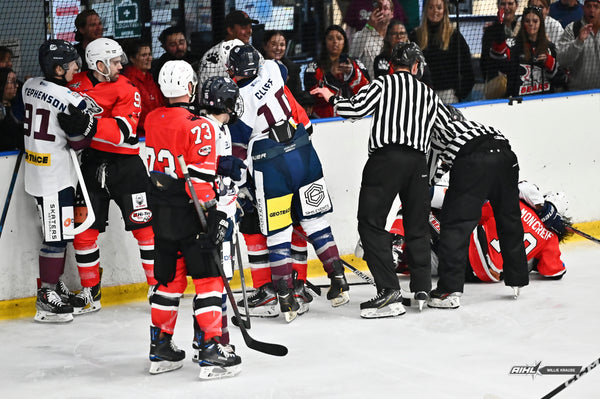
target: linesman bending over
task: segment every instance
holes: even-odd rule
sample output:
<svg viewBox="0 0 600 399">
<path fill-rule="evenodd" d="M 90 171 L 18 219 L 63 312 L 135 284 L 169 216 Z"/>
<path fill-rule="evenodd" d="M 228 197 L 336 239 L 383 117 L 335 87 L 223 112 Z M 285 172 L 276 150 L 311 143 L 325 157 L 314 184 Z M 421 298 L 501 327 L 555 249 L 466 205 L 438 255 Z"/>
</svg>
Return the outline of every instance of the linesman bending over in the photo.
<svg viewBox="0 0 600 399">
<path fill-rule="evenodd" d="M 394 74 L 381 76 L 348 100 L 333 96 L 326 90 L 317 87 L 310 93 L 321 95 L 334 106 L 338 115 L 345 118 L 357 119 L 373 114 L 369 147 L 369 159 L 364 167 L 358 209 L 358 230 L 364 249 L 364 258 L 376 282 L 377 294 L 374 298 L 361 304 L 361 316 L 365 318 L 376 318 L 401 315 L 406 312 L 401 303 L 400 285 L 395 272 L 391 248 L 392 237 L 385 229 L 386 220 L 396 195 L 400 196 L 403 205 L 409 268 L 411 277 L 410 288 L 421 309 L 431 288 L 431 274 L 428 218 L 430 203 L 426 155 L 429 150 L 433 126 L 441 128 L 450 121 L 450 112 L 430 88 L 418 80 L 424 68 L 424 58 L 418 46 L 413 43 L 402 43 L 395 46 L 391 59 Z"/>
</svg>

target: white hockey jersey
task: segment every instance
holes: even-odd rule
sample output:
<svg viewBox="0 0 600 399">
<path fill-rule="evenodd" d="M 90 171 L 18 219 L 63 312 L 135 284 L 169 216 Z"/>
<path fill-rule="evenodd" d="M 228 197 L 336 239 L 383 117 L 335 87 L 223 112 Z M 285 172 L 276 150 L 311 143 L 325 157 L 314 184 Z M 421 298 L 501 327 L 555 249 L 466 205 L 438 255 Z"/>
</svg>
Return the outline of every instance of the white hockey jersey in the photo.
<svg viewBox="0 0 600 399">
<path fill-rule="evenodd" d="M 69 102 L 78 107 L 84 98 L 67 88 L 48 81 L 41 77 L 28 79 L 23 86 L 22 91 L 25 108 L 25 135 L 24 139 L 25 149 L 25 174 L 24 179 L 26 192 L 35 197 L 41 197 L 56 193 L 68 187 L 77 187 L 77 176 L 70 156 L 67 135 L 59 125 L 57 117 L 58 113 L 67 111 Z"/>
</svg>

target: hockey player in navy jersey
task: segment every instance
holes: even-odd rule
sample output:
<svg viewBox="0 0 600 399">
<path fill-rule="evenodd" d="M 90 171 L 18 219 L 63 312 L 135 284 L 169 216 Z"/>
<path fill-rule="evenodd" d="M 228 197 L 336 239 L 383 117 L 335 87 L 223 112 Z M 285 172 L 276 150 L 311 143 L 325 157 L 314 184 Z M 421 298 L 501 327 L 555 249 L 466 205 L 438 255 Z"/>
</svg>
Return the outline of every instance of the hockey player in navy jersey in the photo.
<svg viewBox="0 0 600 399">
<path fill-rule="evenodd" d="M 267 60 L 261 66 L 258 52 L 250 44 L 232 48 L 228 64 L 230 76 L 238 83 L 244 104 L 244 112 L 239 122 L 230 127 L 235 146 L 247 148 L 248 170 L 254 183 L 256 209 L 262 234 L 267 237 L 267 245 L 273 285 L 277 292 L 281 311 L 289 323 L 297 316 L 299 306 L 294 296 L 291 257 L 292 210 L 298 215 L 300 224 L 311 241 L 332 283 L 327 296 L 336 307 L 349 301 L 348 287 L 339 255 L 330 227 L 324 216 L 333 209 L 326 187 L 319 159 L 309 139 L 307 129 L 311 128 L 308 118 L 285 85 L 287 71 L 283 65 L 273 60 Z"/>
<path fill-rule="evenodd" d="M 67 322 L 73 320 L 73 308 L 68 302 L 69 295 L 74 296 L 59 278 L 64 273 L 66 244 L 73 240 L 74 230 L 74 194 L 77 183 L 76 167 L 70 155 L 70 148 L 80 149 L 88 145 L 94 132 L 89 131 L 73 135 L 59 126 L 58 115 L 70 106 L 85 110 L 86 104 L 82 96 L 73 92 L 66 87 L 81 66 L 81 61 L 75 48 L 68 42 L 61 40 L 48 40 L 39 47 L 39 60 L 44 76 L 30 79 L 24 84 L 22 91 L 25 107 L 25 145 L 26 155 L 24 183 L 26 192 L 35 198 L 38 207 L 42 225 L 43 235 L 39 258 L 40 287 L 37 293 L 35 320 L 41 322 Z"/>
</svg>

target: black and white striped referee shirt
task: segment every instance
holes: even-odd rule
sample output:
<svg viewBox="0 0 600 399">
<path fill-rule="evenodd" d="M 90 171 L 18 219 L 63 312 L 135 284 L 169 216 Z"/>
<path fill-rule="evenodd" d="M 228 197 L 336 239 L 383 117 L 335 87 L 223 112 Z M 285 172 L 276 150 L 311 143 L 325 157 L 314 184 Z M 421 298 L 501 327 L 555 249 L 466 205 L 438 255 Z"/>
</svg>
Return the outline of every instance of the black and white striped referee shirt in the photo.
<svg viewBox="0 0 600 399">
<path fill-rule="evenodd" d="M 390 144 L 399 144 L 408 146 L 427 154 L 430 147 L 431 136 L 434 126 L 441 129 L 451 121 L 449 112 L 431 88 L 419 81 L 407 71 L 402 71 L 390 75 L 380 76 L 369 85 L 362 88 L 352 97 L 348 99 L 334 97 L 333 102 L 336 111 L 339 116 L 350 119 L 359 119 L 368 115 L 373 115 L 369 145 L 369 154 L 378 149 Z"/>
</svg>

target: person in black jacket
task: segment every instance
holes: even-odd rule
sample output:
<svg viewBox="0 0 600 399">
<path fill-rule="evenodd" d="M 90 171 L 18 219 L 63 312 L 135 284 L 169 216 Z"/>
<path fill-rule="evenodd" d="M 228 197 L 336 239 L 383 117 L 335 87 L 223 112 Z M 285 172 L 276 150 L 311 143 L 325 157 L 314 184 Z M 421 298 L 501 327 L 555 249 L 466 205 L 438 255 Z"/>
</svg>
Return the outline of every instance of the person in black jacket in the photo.
<svg viewBox="0 0 600 399">
<path fill-rule="evenodd" d="M 474 84 L 474 75 L 471 63 L 471 55 L 469 46 L 460 32 L 452 27 L 449 18 L 448 5 L 447 0 L 426 0 L 423 9 L 424 17 L 420 26 L 413 31 L 409 37 L 411 42 L 416 42 L 422 50 L 431 73 L 432 87 L 445 104 L 455 103 L 465 99 L 470 93 Z"/>
<path fill-rule="evenodd" d="M 15 72 L 9 68 L 0 68 L 0 99 L 2 100 L 0 104 L 0 151 L 15 150 L 24 148 L 24 135 L 23 124 L 16 119 L 13 113 L 12 101 L 16 96 L 19 88 Z"/>
</svg>

